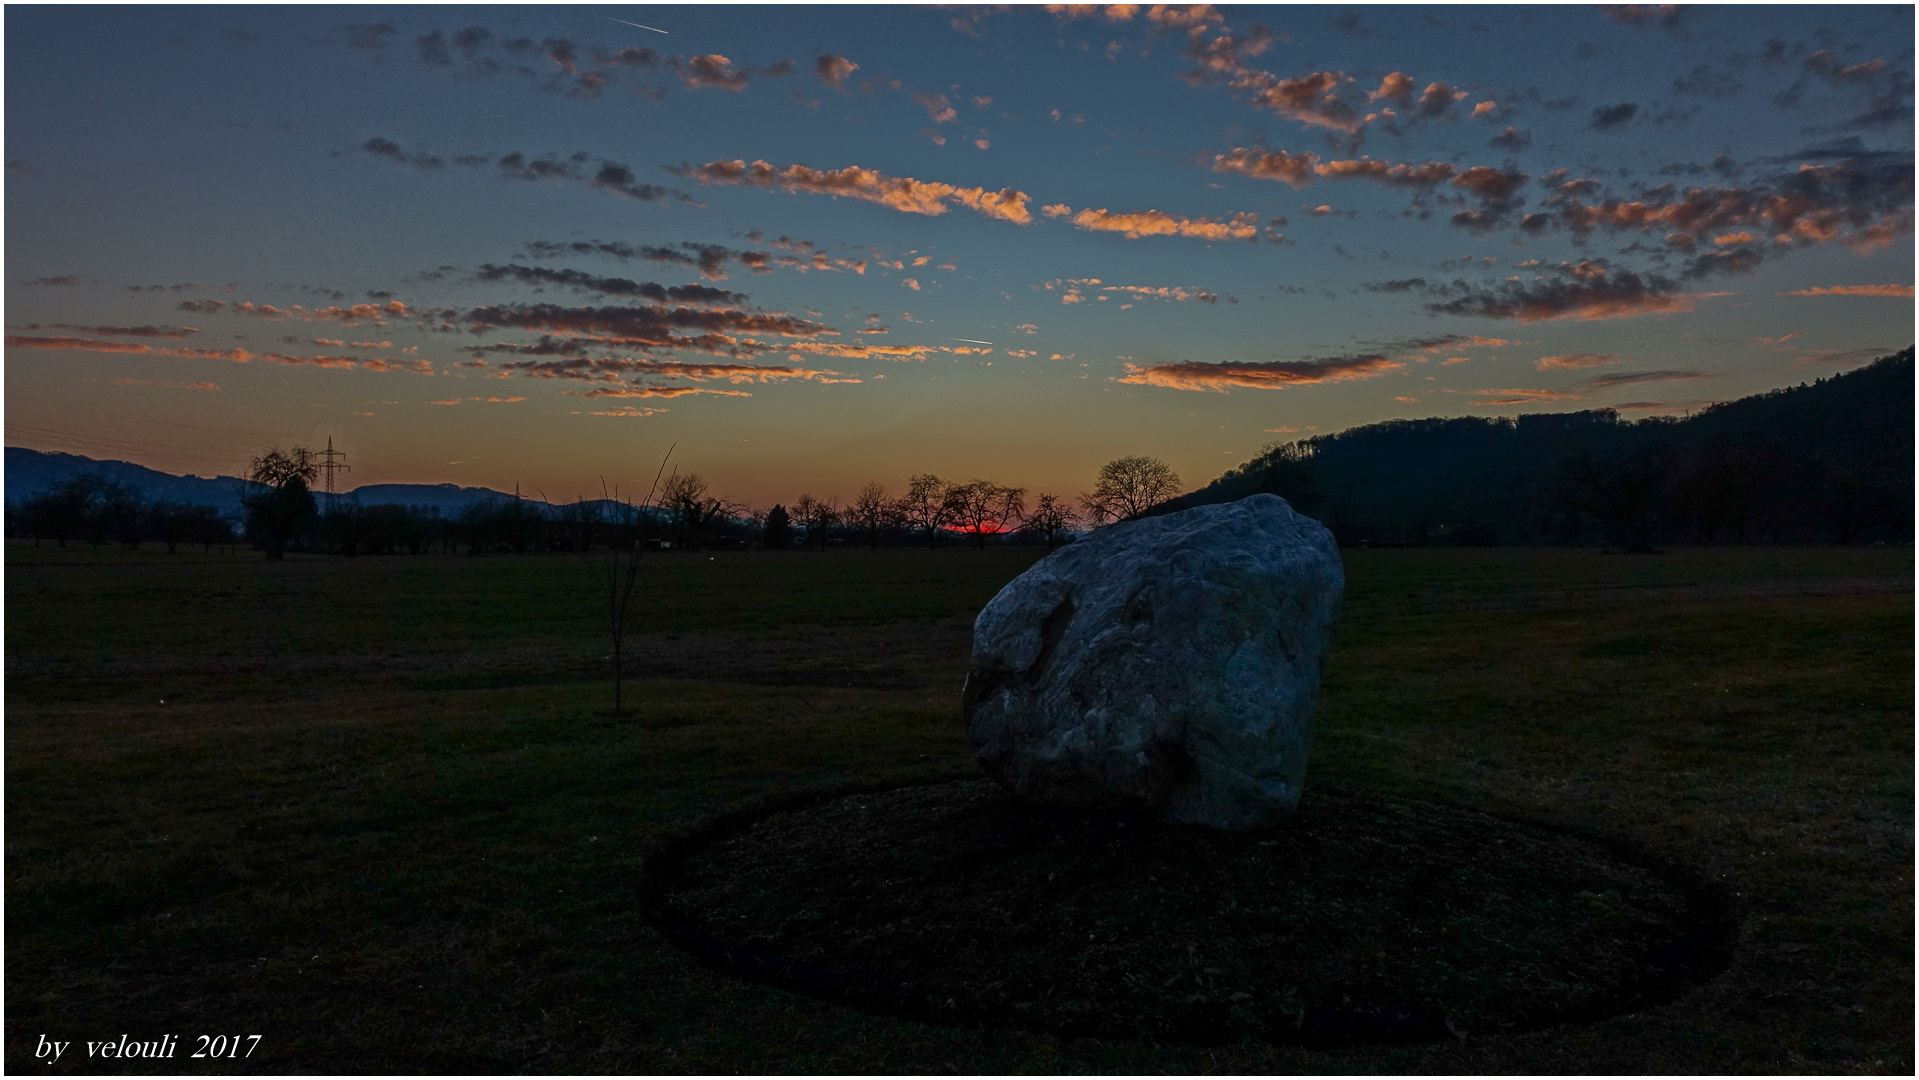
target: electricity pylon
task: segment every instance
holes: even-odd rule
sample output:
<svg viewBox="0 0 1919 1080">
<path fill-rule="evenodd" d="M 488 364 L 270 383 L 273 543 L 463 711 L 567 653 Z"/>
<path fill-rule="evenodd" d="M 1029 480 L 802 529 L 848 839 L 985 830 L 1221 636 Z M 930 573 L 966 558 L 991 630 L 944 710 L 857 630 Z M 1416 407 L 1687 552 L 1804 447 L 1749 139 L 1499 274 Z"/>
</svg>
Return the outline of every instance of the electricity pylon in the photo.
<svg viewBox="0 0 1919 1080">
<path fill-rule="evenodd" d="M 327 499 L 327 508 L 330 513 L 335 509 L 336 496 L 335 487 L 335 471 L 350 471 L 350 466 L 338 462 L 334 459 L 344 459 L 344 453 L 333 449 L 331 436 L 329 436 L 327 449 L 317 455 L 322 460 L 318 467 L 324 475 L 325 491 Z"/>
</svg>

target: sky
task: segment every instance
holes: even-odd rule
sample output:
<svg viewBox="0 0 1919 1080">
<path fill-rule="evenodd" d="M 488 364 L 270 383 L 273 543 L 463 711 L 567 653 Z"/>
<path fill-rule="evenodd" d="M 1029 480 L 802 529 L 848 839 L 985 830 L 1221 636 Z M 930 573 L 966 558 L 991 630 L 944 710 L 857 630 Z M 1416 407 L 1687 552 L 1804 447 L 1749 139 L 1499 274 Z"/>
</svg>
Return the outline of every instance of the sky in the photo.
<svg viewBox="0 0 1919 1080">
<path fill-rule="evenodd" d="M 1116 456 L 1155 455 L 1195 488 L 1274 443 L 1386 420 L 1616 408 L 1624 418 L 1669 414 L 1842 372 L 1914 341 L 1912 6 L 1614 7 L 800 6 L 73 7 L 6 7 L 6 444 L 125 460 L 176 473 L 236 474 L 268 446 L 336 447 L 353 470 L 342 485 L 449 482 L 563 498 L 644 492 L 662 458 L 749 506 L 851 495 L 870 479 L 900 493 L 914 473 L 1076 495 Z"/>
</svg>

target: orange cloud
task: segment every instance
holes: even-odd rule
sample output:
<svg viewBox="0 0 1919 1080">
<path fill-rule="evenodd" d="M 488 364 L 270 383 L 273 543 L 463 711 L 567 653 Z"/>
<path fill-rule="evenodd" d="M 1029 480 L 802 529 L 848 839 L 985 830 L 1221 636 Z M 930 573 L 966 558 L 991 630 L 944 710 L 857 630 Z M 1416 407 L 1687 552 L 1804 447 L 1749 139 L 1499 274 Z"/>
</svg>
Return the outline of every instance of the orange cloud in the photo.
<svg viewBox="0 0 1919 1080">
<path fill-rule="evenodd" d="M 1583 394 L 1576 391 L 1513 388 L 1509 389 L 1475 390 L 1469 393 L 1482 398 L 1471 403 L 1475 407 L 1492 407 L 1531 404 L 1543 401 L 1553 401 L 1582 398 Z"/>
<path fill-rule="evenodd" d="M 1536 370 L 1571 370 L 1629 362 L 1633 358 L 1616 356 L 1611 354 L 1572 354 L 1540 357 L 1536 362 Z"/>
<path fill-rule="evenodd" d="M 733 384 L 773 382 L 796 379 L 804 380 L 825 379 L 843 374 L 834 371 L 761 364 L 670 361 L 629 357 L 608 356 L 599 358 L 575 357 L 562 360 L 514 361 L 502 365 L 504 369 L 518 372 L 527 377 L 581 381 L 615 381 L 626 375 L 665 378 L 679 378 L 699 382 L 711 380 L 725 381 Z"/>
<path fill-rule="evenodd" d="M 359 366 L 363 369 L 382 372 L 406 372 L 429 375 L 434 373 L 433 365 L 428 361 L 419 359 L 400 361 L 375 358 L 360 361 Z"/>
<path fill-rule="evenodd" d="M 879 204 L 904 212 L 935 216 L 945 213 L 951 200 L 989 217 L 1022 225 L 1030 223 L 1029 195 L 1006 187 L 996 192 L 979 187 L 960 187 L 938 182 L 922 182 L 912 178 L 889 177 L 874 170 L 854 166 L 828 171 L 797 164 L 780 169 L 764 161 L 718 161 L 680 171 L 706 184 L 726 184 L 776 188 L 790 192 L 843 196 Z"/>
<path fill-rule="evenodd" d="M 565 391 L 566 394 L 588 398 L 668 398 L 700 394 L 719 396 L 752 397 L 750 391 L 724 390 L 696 387 L 623 387 L 598 389 L 589 391 Z"/>
<path fill-rule="evenodd" d="M 1234 148 L 1226 153 L 1215 156 L 1211 170 L 1256 178 L 1282 181 L 1298 189 L 1311 183 L 1315 175 L 1314 168 L 1320 158 L 1311 151 L 1291 155 L 1284 150 L 1260 152 L 1243 148 Z"/>
<path fill-rule="evenodd" d="M 1404 163 L 1394 164 L 1370 159 L 1329 161 L 1315 168 L 1315 174 L 1325 179 L 1367 179 L 1392 187 L 1413 189 L 1428 187 L 1454 177 L 1456 170 L 1450 163 L 1436 161 L 1417 164 Z"/>
<path fill-rule="evenodd" d="M 1371 354 L 1292 362 L 1183 362 L 1146 366 L 1127 363 L 1127 376 L 1116 378 L 1116 382 L 1188 390 L 1226 392 L 1228 387 L 1268 389 L 1289 386 L 1373 378 L 1406 366 L 1383 355 Z"/>
<path fill-rule="evenodd" d="M 243 349 L 217 350 L 212 349 L 155 347 L 133 342 L 112 342 L 66 336 L 46 337 L 33 337 L 21 335 L 6 335 L 4 341 L 5 347 L 62 351 L 83 351 L 132 354 L 182 358 L 221 359 L 243 364 L 257 358 L 286 362 L 277 354 L 255 354 Z"/>
<path fill-rule="evenodd" d="M 1102 208 L 1082 210 L 1072 218 L 1073 224 L 1082 230 L 1120 232 L 1130 239 L 1137 239 L 1144 236 L 1173 235 L 1213 240 L 1255 240 L 1258 230 L 1258 215 L 1250 212 L 1236 213 L 1230 220 L 1214 221 L 1205 217 L 1194 219 L 1174 217 L 1155 210 L 1114 214 Z"/>
<path fill-rule="evenodd" d="M 1408 341 L 1403 343 L 1403 347 L 1416 351 L 1431 353 L 1468 348 L 1501 348 L 1512 344 L 1511 340 L 1477 335 L 1463 335 L 1449 334 L 1438 338 Z"/>
<path fill-rule="evenodd" d="M 230 309 L 233 313 L 272 319 L 296 319 L 308 321 L 336 321 L 348 326 L 369 322 L 382 326 L 386 318 L 407 318 L 419 314 L 402 302 L 396 300 L 380 304 L 357 304 L 344 307 L 335 305 L 309 310 L 300 305 L 293 305 L 283 308 L 270 304 L 256 304 L 250 301 L 233 304 Z M 208 310 L 206 303 L 189 308 L 193 301 L 182 302 L 181 308 L 189 310 Z"/>
<path fill-rule="evenodd" d="M 1135 297 L 1179 301 L 1196 301 L 1215 305 L 1219 298 L 1218 294 L 1184 287 L 1112 285 L 1102 285 L 1101 278 L 1056 279 L 1041 286 L 1047 291 L 1063 290 L 1062 304 L 1081 303 L 1086 299 L 1082 289 L 1090 288 L 1104 293 L 1124 293 Z M 1024 325 L 1015 328 L 1031 333 L 1038 331 L 1036 326 L 1029 329 Z"/>
<path fill-rule="evenodd" d="M 682 84 L 689 89 L 718 88 L 737 92 L 744 89 L 750 79 L 746 72 L 733 70 L 731 61 L 723 55 L 711 54 L 688 58 L 685 62 L 674 61 L 682 77 Z"/>
<path fill-rule="evenodd" d="M 1385 100 L 1409 103 L 1416 84 L 1412 78 L 1404 73 L 1395 71 L 1384 76 L 1379 89 L 1368 93 L 1368 102 Z"/>
<path fill-rule="evenodd" d="M 646 417 L 656 414 L 668 412 L 670 410 L 632 406 L 626 406 L 618 409 L 602 411 L 594 411 L 591 415 L 602 416 L 625 417 Z"/>
<path fill-rule="evenodd" d="M 1045 4 L 1044 9 L 1064 20 L 1081 18 L 1100 17 L 1109 24 L 1129 21 L 1142 14 L 1161 30 L 1184 29 L 1189 31 L 1225 21 L 1224 16 L 1211 4 L 1180 5 L 1170 4 L 1054 4 Z"/>
<path fill-rule="evenodd" d="M 1361 120 L 1334 92 L 1350 79 L 1340 72 L 1323 71 L 1291 79 L 1280 79 L 1266 72 L 1248 72 L 1231 82 L 1234 89 L 1252 90 L 1252 103 L 1308 126 L 1319 126 L 1346 132 L 1357 131 Z"/>
<path fill-rule="evenodd" d="M 177 383 L 130 379 L 121 378 L 113 380 L 116 385 L 137 385 L 179 389 L 206 391 L 217 391 L 221 388 L 212 382 L 204 381 L 189 383 Z"/>
<path fill-rule="evenodd" d="M 1782 296 L 1867 296 L 1904 298 L 1911 299 L 1915 297 L 1915 286 L 1911 285 L 1861 285 L 1816 287 L 1776 294 Z"/>
<path fill-rule="evenodd" d="M 1454 177 L 1457 169 L 1446 162 L 1406 163 L 1397 164 L 1369 159 L 1321 161 L 1318 155 L 1309 151 L 1291 154 L 1285 151 L 1260 151 L 1236 148 L 1214 158 L 1211 170 L 1285 182 L 1296 188 L 1302 188 L 1317 178 L 1332 180 L 1365 179 L 1401 189 L 1426 188 Z"/>
</svg>

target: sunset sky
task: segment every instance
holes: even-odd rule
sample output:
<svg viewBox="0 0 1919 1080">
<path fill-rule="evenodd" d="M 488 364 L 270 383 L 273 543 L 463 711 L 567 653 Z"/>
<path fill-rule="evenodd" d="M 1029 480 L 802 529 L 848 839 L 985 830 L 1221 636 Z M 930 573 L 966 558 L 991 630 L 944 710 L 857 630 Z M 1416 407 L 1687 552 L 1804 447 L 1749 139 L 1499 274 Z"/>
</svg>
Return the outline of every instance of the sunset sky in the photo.
<svg viewBox="0 0 1919 1080">
<path fill-rule="evenodd" d="M 348 453 L 352 484 L 452 482 L 571 498 L 607 482 L 641 494 L 666 448 L 721 493 L 760 506 L 928 473 L 1075 494 L 1114 456 L 1154 454 L 1196 487 L 1274 442 L 1387 419 L 1615 408 L 1630 417 L 1679 412 L 1852 368 L 1913 342 L 1913 8 L 1889 7 L 693 7 L 6 8 L 6 443 L 205 475 L 238 472 L 267 445 L 334 445 Z"/>
</svg>

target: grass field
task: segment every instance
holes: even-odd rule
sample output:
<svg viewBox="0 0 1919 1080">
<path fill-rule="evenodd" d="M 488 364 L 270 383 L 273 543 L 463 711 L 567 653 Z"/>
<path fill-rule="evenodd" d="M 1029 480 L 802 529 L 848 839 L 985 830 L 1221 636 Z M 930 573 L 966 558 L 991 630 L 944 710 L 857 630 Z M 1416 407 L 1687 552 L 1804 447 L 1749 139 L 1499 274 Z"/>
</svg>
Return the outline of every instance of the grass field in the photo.
<svg viewBox="0 0 1919 1080">
<path fill-rule="evenodd" d="M 1655 1011 L 1520 1037 L 1326 1052 L 1248 1044 L 1217 1049 L 1074 1039 L 887 1020 L 704 971 L 641 924 L 633 893 L 639 860 L 664 835 L 754 797 L 806 787 L 948 773 L 971 766 L 957 709 L 973 613 L 1039 553 L 972 550 L 662 555 L 647 562 L 630 715 L 611 717 L 609 669 L 586 571 L 572 556 L 366 559 L 10 548 L 6 564 L 6 1067 L 9 1071 L 488 1072 L 1909 1072 L 1913 1071 L 1913 555 L 1910 549 L 1710 549 L 1641 557 L 1524 549 L 1348 551 L 1345 609 L 1325 685 L 1310 778 L 1580 824 L 1634 839 L 1730 881 L 1745 906 L 1740 951 L 1720 978 Z M 176 1061 L 89 1061 L 85 1041 L 180 1037 Z M 199 1035 L 262 1035 L 248 1060 L 189 1060 Z M 34 1058 L 39 1036 L 73 1043 L 55 1067 Z"/>
</svg>

